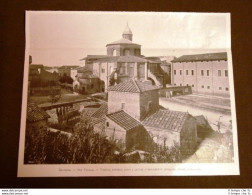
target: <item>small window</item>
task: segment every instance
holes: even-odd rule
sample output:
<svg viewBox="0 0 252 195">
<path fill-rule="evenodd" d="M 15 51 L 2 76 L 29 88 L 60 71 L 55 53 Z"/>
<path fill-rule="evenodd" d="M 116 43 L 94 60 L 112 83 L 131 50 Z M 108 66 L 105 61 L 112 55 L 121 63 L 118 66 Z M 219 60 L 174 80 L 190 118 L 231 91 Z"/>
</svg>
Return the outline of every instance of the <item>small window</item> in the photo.
<svg viewBox="0 0 252 195">
<path fill-rule="evenodd" d="M 190 74 L 189 73 L 188 69 L 187 71 L 186 69 L 186 75 Z"/>
<path fill-rule="evenodd" d="M 218 70 L 218 76 L 221 76 L 221 70 Z"/>
<path fill-rule="evenodd" d="M 176 86 L 176 82 L 174 85 Z"/>
<path fill-rule="evenodd" d="M 180 75 L 182 75 L 182 70 L 180 70 Z"/>
<path fill-rule="evenodd" d="M 192 87 L 194 87 L 194 84 L 192 84 Z"/>
<path fill-rule="evenodd" d="M 225 70 L 225 77 L 228 77 L 228 70 Z"/>
<path fill-rule="evenodd" d="M 124 110 L 125 108 L 125 103 L 121 103 L 121 109 Z"/>
<path fill-rule="evenodd" d="M 91 89 L 95 88 L 94 87 L 94 84 L 91 84 Z"/>
<path fill-rule="evenodd" d="M 200 87 L 204 88 L 204 85 L 203 85 Z"/>
<path fill-rule="evenodd" d="M 207 76 L 211 75 L 210 74 L 210 70 L 207 70 Z"/>
<path fill-rule="evenodd" d="M 106 122 L 106 126 L 109 127 L 109 122 Z"/>
<path fill-rule="evenodd" d="M 226 88 L 226 91 L 229 91 L 229 88 Z"/>
<path fill-rule="evenodd" d="M 219 90 L 222 90 L 222 87 L 219 87 Z"/>
<path fill-rule="evenodd" d="M 194 70 L 191 70 L 191 75 L 194 75 Z"/>
<path fill-rule="evenodd" d="M 182 84 L 179 85 L 182 86 Z"/>
<path fill-rule="evenodd" d="M 189 84 L 186 84 L 186 86 L 189 86 Z"/>
<path fill-rule="evenodd" d="M 176 70 L 174 70 L 174 75 L 176 75 Z"/>
<path fill-rule="evenodd" d="M 204 76 L 204 70 L 201 70 L 201 76 Z"/>
<path fill-rule="evenodd" d="M 105 73 L 105 69 L 102 68 L 102 73 Z"/>
<path fill-rule="evenodd" d="M 210 89 L 210 86 L 207 86 L 207 89 Z"/>
</svg>

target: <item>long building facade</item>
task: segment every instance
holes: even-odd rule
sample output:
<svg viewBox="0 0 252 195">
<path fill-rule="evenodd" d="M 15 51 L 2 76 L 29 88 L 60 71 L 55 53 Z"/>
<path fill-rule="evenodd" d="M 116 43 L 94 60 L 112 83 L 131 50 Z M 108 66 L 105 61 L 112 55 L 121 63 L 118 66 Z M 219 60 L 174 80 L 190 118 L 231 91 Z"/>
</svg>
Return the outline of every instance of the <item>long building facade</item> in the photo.
<svg viewBox="0 0 252 195">
<path fill-rule="evenodd" d="M 228 71 L 227 52 L 222 52 L 220 53 L 213 53 L 193 55 L 185 55 L 175 59 L 172 62 L 172 76 L 171 81 L 173 86 L 190 86 L 193 93 L 205 94 L 214 95 L 229 96 L 229 86 Z"/>
</svg>

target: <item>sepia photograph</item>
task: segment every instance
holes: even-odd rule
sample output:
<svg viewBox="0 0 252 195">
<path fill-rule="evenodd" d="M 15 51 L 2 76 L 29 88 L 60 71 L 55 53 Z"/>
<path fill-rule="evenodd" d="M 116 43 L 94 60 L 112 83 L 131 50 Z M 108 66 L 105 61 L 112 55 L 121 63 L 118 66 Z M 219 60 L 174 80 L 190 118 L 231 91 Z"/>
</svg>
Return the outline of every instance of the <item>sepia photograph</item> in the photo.
<svg viewBox="0 0 252 195">
<path fill-rule="evenodd" d="M 24 70 L 22 112 L 21 120 L 18 171 L 18 177 L 73 176 L 129 176 L 168 175 L 239 175 L 239 163 L 231 47 L 230 13 L 181 13 L 137 12 L 80 12 L 46 11 L 26 11 L 26 42 Z"/>
</svg>

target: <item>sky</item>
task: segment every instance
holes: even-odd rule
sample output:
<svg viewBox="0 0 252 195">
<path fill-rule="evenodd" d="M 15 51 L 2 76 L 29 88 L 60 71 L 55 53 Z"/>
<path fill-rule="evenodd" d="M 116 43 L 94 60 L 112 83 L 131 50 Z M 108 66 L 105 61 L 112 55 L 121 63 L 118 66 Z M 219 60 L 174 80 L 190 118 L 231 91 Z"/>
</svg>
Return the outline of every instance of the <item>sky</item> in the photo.
<svg viewBox="0 0 252 195">
<path fill-rule="evenodd" d="M 133 42 L 142 45 L 142 54 L 146 56 L 168 56 L 173 55 L 177 57 L 187 54 L 203 53 L 225 51 L 226 48 L 230 48 L 230 23 L 228 14 L 215 14 L 175 13 L 141 12 L 49 12 L 34 11 L 26 13 L 26 46 L 28 54 L 32 55 L 33 63 L 49 66 L 79 65 L 80 59 L 90 55 L 106 55 L 106 44 L 120 39 L 127 23 L 132 31 L 133 35 Z"/>
</svg>

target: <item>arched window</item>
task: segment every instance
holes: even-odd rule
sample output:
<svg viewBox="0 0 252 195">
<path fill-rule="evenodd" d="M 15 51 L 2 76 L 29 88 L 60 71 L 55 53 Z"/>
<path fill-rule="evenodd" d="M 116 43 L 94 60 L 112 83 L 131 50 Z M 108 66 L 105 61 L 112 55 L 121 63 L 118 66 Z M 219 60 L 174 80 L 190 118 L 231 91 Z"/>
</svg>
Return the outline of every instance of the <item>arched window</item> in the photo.
<svg viewBox="0 0 252 195">
<path fill-rule="evenodd" d="M 115 48 L 112 52 L 112 55 L 115 56 L 116 56 L 116 52 Z"/>
<path fill-rule="evenodd" d="M 136 55 L 134 56 L 139 56 L 140 54 L 140 49 L 135 49 L 134 54 Z"/>
<path fill-rule="evenodd" d="M 124 49 L 124 56 L 129 56 L 130 54 L 130 50 L 128 49 Z"/>
</svg>

